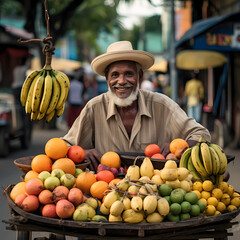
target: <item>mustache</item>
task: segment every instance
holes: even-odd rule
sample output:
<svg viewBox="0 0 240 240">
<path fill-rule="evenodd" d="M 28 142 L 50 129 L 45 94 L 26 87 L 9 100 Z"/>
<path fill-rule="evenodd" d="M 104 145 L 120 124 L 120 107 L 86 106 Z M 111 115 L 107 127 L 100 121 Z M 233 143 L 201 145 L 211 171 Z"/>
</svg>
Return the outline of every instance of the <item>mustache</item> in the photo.
<svg viewBox="0 0 240 240">
<path fill-rule="evenodd" d="M 129 88 L 134 86 L 134 85 L 130 83 L 127 83 L 123 85 L 117 84 L 116 84 L 111 87 L 116 88 Z"/>
</svg>

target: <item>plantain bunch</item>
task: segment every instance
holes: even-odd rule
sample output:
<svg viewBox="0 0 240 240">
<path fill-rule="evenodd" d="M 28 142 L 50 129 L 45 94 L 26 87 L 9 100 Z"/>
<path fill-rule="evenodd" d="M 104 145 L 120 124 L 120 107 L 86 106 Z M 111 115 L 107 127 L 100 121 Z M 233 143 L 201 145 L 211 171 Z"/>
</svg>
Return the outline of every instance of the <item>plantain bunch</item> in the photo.
<svg viewBox="0 0 240 240">
<path fill-rule="evenodd" d="M 180 162 L 180 167 L 184 167 L 188 169 L 197 181 L 198 180 L 203 181 L 208 179 L 212 181 L 213 183 L 218 184 L 223 180 L 223 175 L 227 169 L 227 159 L 226 155 L 223 150 L 219 145 L 207 142 L 204 138 L 200 138 L 198 143 L 194 146 L 186 150 L 182 155 Z"/>
<path fill-rule="evenodd" d="M 60 117 L 64 113 L 65 102 L 67 98 L 70 86 L 70 81 L 66 74 L 60 71 L 54 71 L 50 66 L 46 67 L 46 65 L 43 69 L 34 71 L 29 74 L 26 78 L 22 86 L 20 100 L 23 107 L 25 107 L 25 112 L 30 115 L 32 121 L 36 120 L 40 120 L 45 118 L 46 122 L 50 122 L 54 116 Z"/>
</svg>

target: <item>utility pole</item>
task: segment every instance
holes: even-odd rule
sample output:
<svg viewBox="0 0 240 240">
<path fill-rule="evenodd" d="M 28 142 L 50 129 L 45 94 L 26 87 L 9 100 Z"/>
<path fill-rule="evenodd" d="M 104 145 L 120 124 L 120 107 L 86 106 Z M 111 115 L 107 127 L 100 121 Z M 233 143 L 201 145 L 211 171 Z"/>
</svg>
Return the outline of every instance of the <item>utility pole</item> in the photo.
<svg viewBox="0 0 240 240">
<path fill-rule="evenodd" d="M 176 61 L 175 42 L 175 13 L 174 4 L 174 0 L 171 0 L 171 30 L 170 55 L 170 75 L 171 93 L 171 98 L 176 102 L 177 102 L 178 96 L 178 83 L 176 67 Z"/>
</svg>

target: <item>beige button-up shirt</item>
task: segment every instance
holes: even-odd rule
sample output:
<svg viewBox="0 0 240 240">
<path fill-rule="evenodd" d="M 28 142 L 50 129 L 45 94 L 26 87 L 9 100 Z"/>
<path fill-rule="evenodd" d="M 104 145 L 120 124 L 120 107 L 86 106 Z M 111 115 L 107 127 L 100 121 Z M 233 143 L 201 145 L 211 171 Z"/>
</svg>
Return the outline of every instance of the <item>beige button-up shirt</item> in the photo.
<svg viewBox="0 0 240 240">
<path fill-rule="evenodd" d="M 96 148 L 99 152 L 103 154 L 108 151 L 133 152 L 144 152 L 146 145 L 153 143 L 157 144 L 161 147 L 166 142 L 170 143 L 174 138 L 182 138 L 186 140 L 198 140 L 202 136 L 210 142 L 211 138 L 208 130 L 191 118 L 188 118 L 185 112 L 170 98 L 163 94 L 142 90 L 140 89 L 138 99 L 138 112 L 135 119 L 130 139 L 123 124 L 120 116 L 114 103 L 110 98 L 108 92 L 100 95 L 90 100 L 86 105 L 79 116 L 75 121 L 68 133 L 62 138 L 72 145 L 78 145 L 85 149 Z"/>
</svg>

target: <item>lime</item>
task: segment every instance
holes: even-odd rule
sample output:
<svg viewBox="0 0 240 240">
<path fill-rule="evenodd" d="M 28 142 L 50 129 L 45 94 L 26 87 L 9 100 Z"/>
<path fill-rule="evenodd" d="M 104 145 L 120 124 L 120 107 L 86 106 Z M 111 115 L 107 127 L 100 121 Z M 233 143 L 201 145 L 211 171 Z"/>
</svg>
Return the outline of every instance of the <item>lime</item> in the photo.
<svg viewBox="0 0 240 240">
<path fill-rule="evenodd" d="M 180 216 L 180 220 L 186 220 L 191 218 L 191 215 L 188 213 L 181 213 Z"/>
<path fill-rule="evenodd" d="M 182 192 L 178 191 L 172 191 L 171 196 L 170 194 L 170 199 L 172 203 L 180 203 L 178 204 L 182 203 L 182 202 L 184 198 L 184 196 Z"/>
<path fill-rule="evenodd" d="M 187 201 L 183 201 L 181 204 L 181 212 L 184 213 L 189 213 L 191 210 L 191 204 Z"/>
<path fill-rule="evenodd" d="M 182 193 L 183 197 L 186 193 L 186 191 L 182 188 L 177 188 L 173 190 L 174 194 L 175 192 L 179 192 Z"/>
<path fill-rule="evenodd" d="M 159 188 L 159 192 L 162 197 L 166 196 L 170 196 L 170 195 L 172 191 L 172 187 L 168 184 L 162 184 Z"/>
<path fill-rule="evenodd" d="M 205 204 L 206 203 L 200 200 L 198 200 L 197 204 L 198 204 L 200 208 L 200 212 L 202 212 L 206 209 L 207 205 Z"/>
<path fill-rule="evenodd" d="M 190 203 L 191 204 L 196 204 L 198 201 L 198 197 L 196 193 L 194 192 L 189 192 L 185 194 L 184 199 Z"/>
<path fill-rule="evenodd" d="M 194 216 L 199 216 L 200 212 L 201 212 L 200 209 L 199 205 L 197 204 L 193 204 L 191 207 L 190 215 L 196 217 Z"/>
<path fill-rule="evenodd" d="M 170 205 L 170 210 L 173 215 L 179 215 L 181 212 L 181 205 L 178 203 L 174 203 Z"/>
<path fill-rule="evenodd" d="M 171 204 L 170 196 L 164 196 L 164 197 L 168 202 L 170 206 Z"/>
<path fill-rule="evenodd" d="M 179 215 L 173 215 L 170 211 L 169 214 L 168 213 L 167 218 L 168 220 L 173 222 L 174 221 L 179 221 L 180 219 Z"/>
</svg>

